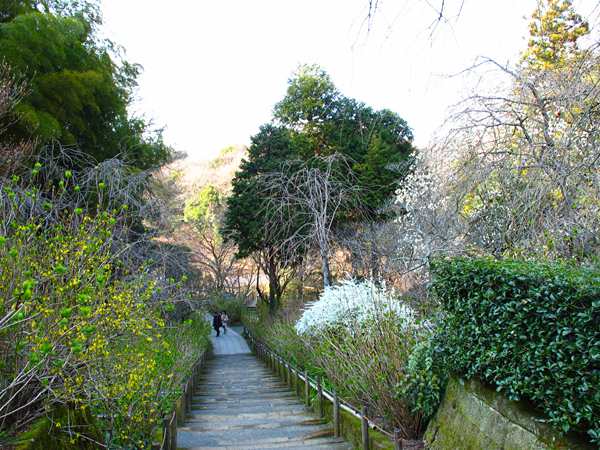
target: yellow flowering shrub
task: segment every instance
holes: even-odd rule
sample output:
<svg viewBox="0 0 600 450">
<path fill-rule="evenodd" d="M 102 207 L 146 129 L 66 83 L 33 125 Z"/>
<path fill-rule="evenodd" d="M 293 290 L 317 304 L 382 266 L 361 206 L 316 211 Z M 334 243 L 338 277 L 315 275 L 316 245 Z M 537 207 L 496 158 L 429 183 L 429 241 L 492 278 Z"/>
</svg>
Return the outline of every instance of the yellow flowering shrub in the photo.
<svg viewBox="0 0 600 450">
<path fill-rule="evenodd" d="M 36 188 L 20 189 L 17 177 L 0 191 L 0 405 L 0 433 L 18 433 L 38 418 L 45 415 L 57 405 L 91 409 L 101 426 L 108 431 L 109 446 L 121 448 L 147 448 L 161 416 L 172 404 L 186 371 L 208 344 L 210 331 L 206 321 L 193 319 L 181 324 L 166 324 L 154 299 L 154 283 L 144 266 L 134 271 L 120 261 L 115 242 L 121 234 L 118 227 L 120 211 L 101 211 L 89 216 L 81 209 L 55 211 L 52 200 L 44 199 Z M 67 434 L 69 424 L 56 424 Z M 59 188 L 67 189 L 63 180 Z"/>
</svg>

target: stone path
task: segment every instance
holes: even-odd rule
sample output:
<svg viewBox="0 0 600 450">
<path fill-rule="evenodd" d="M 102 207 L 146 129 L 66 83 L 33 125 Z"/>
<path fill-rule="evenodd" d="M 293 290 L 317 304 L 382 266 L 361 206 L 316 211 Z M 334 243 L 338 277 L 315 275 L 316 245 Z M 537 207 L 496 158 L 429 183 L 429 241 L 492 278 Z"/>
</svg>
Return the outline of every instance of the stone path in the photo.
<svg viewBox="0 0 600 450">
<path fill-rule="evenodd" d="M 237 331 L 241 332 L 241 327 L 228 327 L 227 333 L 224 333 L 223 329 L 220 330 L 220 335 L 216 338 L 213 330 L 212 344 L 213 342 L 213 354 L 218 355 L 247 354 L 252 354 L 245 340 Z"/>
<path fill-rule="evenodd" d="M 334 438 L 332 427 L 316 417 L 313 411 L 305 406 L 303 400 L 298 397 L 257 359 L 251 353 L 245 341 L 234 329 L 229 329 L 227 334 L 221 333 L 219 337 L 213 337 L 214 354 L 208 359 L 200 378 L 191 413 L 187 417 L 186 427 L 177 429 L 178 448 L 192 450 L 259 450 L 268 449 L 307 450 L 312 449 L 351 450 L 353 446 L 342 438 Z"/>
</svg>

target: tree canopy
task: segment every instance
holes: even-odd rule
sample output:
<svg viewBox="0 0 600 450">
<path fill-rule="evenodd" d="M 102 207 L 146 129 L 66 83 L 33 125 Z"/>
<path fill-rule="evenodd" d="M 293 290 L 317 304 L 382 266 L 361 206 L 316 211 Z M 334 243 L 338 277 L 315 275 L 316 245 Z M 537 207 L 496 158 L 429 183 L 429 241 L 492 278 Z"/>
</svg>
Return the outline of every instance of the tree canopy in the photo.
<svg viewBox="0 0 600 450">
<path fill-rule="evenodd" d="M 261 176 L 279 171 L 281 164 L 296 157 L 297 153 L 287 129 L 270 124 L 266 124 L 260 127 L 259 133 L 252 137 L 247 159 L 243 160 L 240 168 L 232 182 L 232 193 L 227 199 L 227 210 L 225 214 L 225 221 L 222 232 L 226 238 L 234 241 L 238 247 L 236 256 L 240 258 L 247 257 L 255 253 L 262 253 L 268 266 L 265 270 L 269 277 L 270 285 L 270 307 L 273 312 L 281 293 L 280 274 L 276 268 L 284 258 L 280 247 L 282 240 L 281 236 L 277 238 L 269 233 L 265 224 L 265 193 L 262 189 L 260 183 Z"/>
<path fill-rule="evenodd" d="M 412 131 L 404 120 L 396 113 L 386 109 L 375 111 L 362 102 L 342 95 L 337 89 L 326 72 L 317 65 L 300 65 L 288 82 L 289 86 L 283 99 L 274 106 L 274 119 L 290 130 L 294 142 L 300 155 L 306 160 L 314 156 L 325 157 L 338 153 L 353 161 L 351 168 L 359 184 L 362 194 L 361 199 L 362 209 L 350 212 L 353 217 L 373 218 L 377 210 L 392 197 L 398 186 L 397 181 L 403 176 L 393 167 L 410 157 L 414 150 L 411 143 L 413 139 Z"/>
<path fill-rule="evenodd" d="M 32 137 L 43 145 L 56 141 L 81 151 L 99 161 L 124 153 L 135 166 L 143 169 L 166 162 L 171 150 L 162 140 L 160 131 L 148 134 L 151 125 L 140 118 L 129 117 L 127 110 L 142 67 L 120 59 L 112 43 L 96 38 L 95 29 L 102 21 L 97 3 L 73 1 L 39 2 L 0 2 L 0 53 L 14 71 L 31 80 L 32 93 L 19 104 L 15 112 L 21 120 L 6 118 L 2 125 L 8 128 L 2 139 L 24 139 Z"/>
<path fill-rule="evenodd" d="M 376 220 L 385 217 L 378 213 L 384 205 L 391 200 L 404 173 L 396 168 L 413 154 L 411 129 L 399 115 L 389 110 L 376 111 L 359 101 L 343 96 L 338 90 L 327 73 L 318 65 L 300 65 L 288 81 L 289 86 L 283 99 L 274 106 L 273 123 L 262 126 L 258 134 L 253 137 L 248 159 L 243 162 L 233 182 L 233 191 L 227 201 L 228 205 L 223 233 L 237 243 L 239 257 L 246 257 L 258 252 L 267 252 L 269 278 L 274 281 L 274 264 L 293 265 L 313 246 L 318 249 L 323 260 L 324 283 L 330 284 L 329 267 L 330 239 L 338 223 L 349 221 Z"/>
<path fill-rule="evenodd" d="M 260 132 L 251 138 L 252 144 L 248 152 L 248 156 L 242 163 L 232 183 L 232 193 L 227 200 L 228 209 L 225 215 L 225 221 L 224 232 L 238 244 L 238 257 L 246 257 L 256 251 L 269 247 L 275 247 L 276 243 L 271 241 L 265 232 L 263 215 L 264 207 L 264 197 L 257 182 L 261 175 L 277 172 L 283 162 L 293 158 L 297 155 L 288 131 L 284 128 L 275 126 L 271 124 L 266 124 L 260 127 Z"/>
<path fill-rule="evenodd" d="M 538 2 L 538 6 L 532 15 L 532 20 L 529 24 L 530 37 L 527 50 L 523 55 L 523 61 L 533 68 L 546 69 L 565 63 L 579 52 L 577 40 L 589 32 L 589 24 L 574 10 L 571 0 L 546 0 L 542 2 Z"/>
</svg>

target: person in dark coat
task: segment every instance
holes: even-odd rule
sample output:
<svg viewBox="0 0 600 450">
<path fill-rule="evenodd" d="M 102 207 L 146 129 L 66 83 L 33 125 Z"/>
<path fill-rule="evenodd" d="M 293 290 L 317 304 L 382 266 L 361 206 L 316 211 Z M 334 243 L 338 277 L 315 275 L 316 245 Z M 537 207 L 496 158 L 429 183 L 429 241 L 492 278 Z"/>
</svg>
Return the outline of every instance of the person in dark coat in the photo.
<svg viewBox="0 0 600 450">
<path fill-rule="evenodd" d="M 221 315 L 216 311 L 215 310 L 213 321 L 213 328 L 214 328 L 216 332 L 216 336 L 218 337 L 220 333 L 220 328 L 222 325 Z"/>
</svg>

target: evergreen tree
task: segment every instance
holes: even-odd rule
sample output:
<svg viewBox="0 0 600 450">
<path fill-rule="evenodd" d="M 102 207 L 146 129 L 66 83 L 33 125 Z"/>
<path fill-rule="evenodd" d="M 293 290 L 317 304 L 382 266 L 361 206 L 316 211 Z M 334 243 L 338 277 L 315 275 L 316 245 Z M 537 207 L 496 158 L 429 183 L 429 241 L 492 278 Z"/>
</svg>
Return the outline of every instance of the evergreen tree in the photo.
<svg viewBox="0 0 600 450">
<path fill-rule="evenodd" d="M 274 311 L 282 292 L 277 266 L 283 263 L 285 258 L 281 258 L 281 237 L 275 239 L 267 230 L 265 216 L 265 195 L 259 183 L 261 175 L 278 172 L 282 163 L 298 156 L 288 130 L 282 127 L 277 127 L 271 124 L 267 124 L 260 127 L 259 133 L 251 138 L 252 144 L 248 152 L 248 159 L 243 160 L 240 168 L 232 182 L 232 193 L 227 199 L 227 210 L 225 214 L 225 223 L 221 232 L 225 238 L 233 240 L 238 246 L 237 254 L 239 258 L 247 257 L 256 252 L 263 252 L 266 256 L 268 267 L 266 271 L 269 278 L 269 302 L 271 313 Z"/>
<path fill-rule="evenodd" d="M 380 208 L 393 197 L 395 190 L 399 188 L 398 182 L 404 174 L 395 169 L 403 160 L 407 160 L 414 151 L 412 145 L 413 135 L 407 124 L 398 114 L 386 109 L 379 111 L 375 111 L 361 102 L 341 95 L 326 72 L 317 65 L 300 65 L 288 82 L 289 86 L 284 99 L 275 105 L 273 117 L 290 130 L 298 151 L 305 161 L 315 156 L 324 157 L 339 153 L 353 162 L 352 167 L 353 175 L 359 182 L 362 194 L 360 203 L 363 208 L 341 212 L 349 218 L 357 219 L 375 219 Z"/>
<path fill-rule="evenodd" d="M 545 0 L 538 2 L 538 6 L 533 13 L 529 27 L 530 37 L 527 51 L 522 54 L 522 61 L 532 68 L 545 69 L 565 65 L 571 59 L 579 54 L 577 39 L 589 33 L 589 25 L 573 8 L 571 0 Z"/>
<path fill-rule="evenodd" d="M 99 161 L 124 153 L 136 167 L 143 169 L 166 162 L 171 152 L 170 148 L 164 144 L 159 130 L 148 138 L 149 124 L 141 119 L 128 117 L 127 111 L 141 66 L 123 61 L 115 62 L 114 44 L 96 38 L 95 28 L 102 22 L 97 4 L 72 0 L 40 3 L 13 1 L 0 3 L 0 53 L 13 70 L 31 80 L 32 94 L 21 102 L 15 112 L 20 118 L 19 122 L 8 116 L 0 125 L 8 128 L 2 139 L 23 139 L 31 136 L 42 145 L 54 142 L 77 149 Z"/>
</svg>

